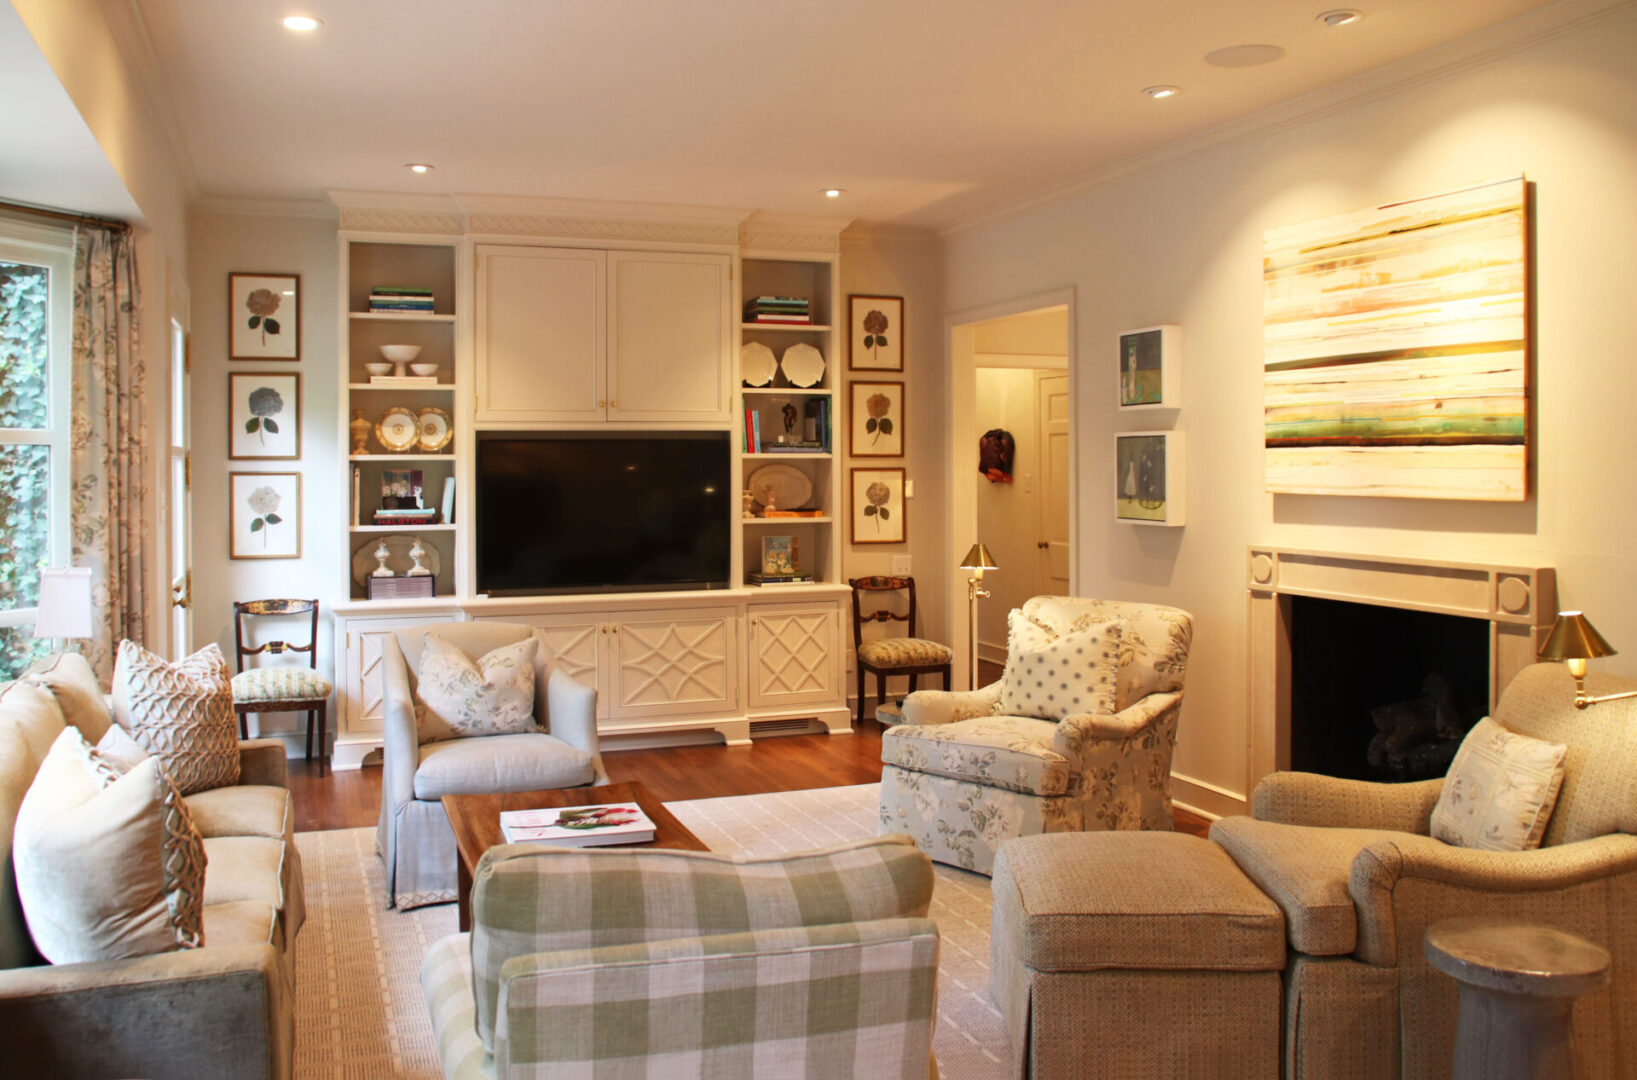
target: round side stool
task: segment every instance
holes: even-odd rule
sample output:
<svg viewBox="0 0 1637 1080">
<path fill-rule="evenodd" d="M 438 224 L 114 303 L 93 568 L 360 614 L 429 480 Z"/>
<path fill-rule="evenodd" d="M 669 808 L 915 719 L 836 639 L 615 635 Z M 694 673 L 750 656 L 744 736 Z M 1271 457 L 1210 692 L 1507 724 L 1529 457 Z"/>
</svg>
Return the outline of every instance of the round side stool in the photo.
<svg viewBox="0 0 1637 1080">
<path fill-rule="evenodd" d="M 1456 1080 L 1562 1080 L 1573 1077 L 1572 1014 L 1575 998 L 1608 982 L 1611 959 L 1608 950 L 1569 933 L 1519 921 L 1492 917 L 1460 917 L 1440 921 L 1427 929 L 1423 953 L 1434 968 L 1454 978 L 1460 986 L 1453 1074 Z"/>
</svg>

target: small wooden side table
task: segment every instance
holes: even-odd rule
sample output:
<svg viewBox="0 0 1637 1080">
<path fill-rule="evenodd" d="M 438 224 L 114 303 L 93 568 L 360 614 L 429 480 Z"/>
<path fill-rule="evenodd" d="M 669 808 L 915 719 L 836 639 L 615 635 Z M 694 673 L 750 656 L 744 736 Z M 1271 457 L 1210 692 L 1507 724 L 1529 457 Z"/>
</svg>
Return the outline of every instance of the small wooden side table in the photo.
<svg viewBox="0 0 1637 1080">
<path fill-rule="evenodd" d="M 1608 982 L 1611 957 L 1607 950 L 1577 936 L 1535 924 L 1493 917 L 1458 917 L 1437 922 L 1425 932 L 1424 953 L 1431 966 L 1457 980 L 1460 994 L 1453 1069 L 1454 1080 L 1561 1080 L 1573 1077 L 1572 1014 L 1575 998 Z"/>
</svg>

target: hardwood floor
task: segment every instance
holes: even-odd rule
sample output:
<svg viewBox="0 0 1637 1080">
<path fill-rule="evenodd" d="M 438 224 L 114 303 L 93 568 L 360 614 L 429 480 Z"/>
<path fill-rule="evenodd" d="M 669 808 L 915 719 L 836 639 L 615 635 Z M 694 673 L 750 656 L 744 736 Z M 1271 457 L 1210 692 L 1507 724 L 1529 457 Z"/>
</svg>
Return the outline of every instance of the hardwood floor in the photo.
<svg viewBox="0 0 1637 1080">
<path fill-rule="evenodd" d="M 868 720 L 851 735 L 805 735 L 763 738 L 746 747 L 711 745 L 606 752 L 603 760 L 612 781 L 641 781 L 661 802 L 873 783 L 881 776 L 880 747 L 882 727 Z M 289 785 L 294 799 L 297 832 L 375 826 L 380 810 L 382 769 L 374 767 L 318 775 L 317 764 L 291 760 Z M 1210 822 L 1180 809 L 1176 814 L 1177 829 L 1203 836 Z"/>
</svg>

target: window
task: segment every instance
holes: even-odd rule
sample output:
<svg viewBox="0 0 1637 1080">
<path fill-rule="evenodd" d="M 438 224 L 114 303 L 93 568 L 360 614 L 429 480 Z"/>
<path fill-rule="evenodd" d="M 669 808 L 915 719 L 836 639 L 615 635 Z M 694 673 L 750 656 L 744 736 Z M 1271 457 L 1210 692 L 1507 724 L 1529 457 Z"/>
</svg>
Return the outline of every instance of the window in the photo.
<svg viewBox="0 0 1637 1080">
<path fill-rule="evenodd" d="M 69 487 L 70 357 L 73 253 L 70 232 L 0 217 L 0 680 L 12 679 L 36 657 L 48 651 L 51 642 L 33 638 L 40 566 L 67 566 L 69 555 Z"/>
</svg>

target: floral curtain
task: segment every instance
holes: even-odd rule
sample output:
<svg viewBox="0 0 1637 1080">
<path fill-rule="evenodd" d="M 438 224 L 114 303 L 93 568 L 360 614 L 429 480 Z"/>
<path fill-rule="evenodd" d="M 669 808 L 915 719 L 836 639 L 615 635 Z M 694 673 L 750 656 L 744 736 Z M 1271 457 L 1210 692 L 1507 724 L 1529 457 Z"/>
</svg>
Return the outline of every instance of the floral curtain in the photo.
<svg viewBox="0 0 1637 1080">
<path fill-rule="evenodd" d="M 146 602 L 145 471 L 148 437 L 142 413 L 146 374 L 139 348 L 139 287 L 133 241 L 130 231 L 82 225 L 76 229 L 72 344 L 71 523 L 74 565 L 93 568 L 94 635 L 81 648 L 104 683 L 110 679 L 115 651 L 122 637 L 144 643 Z"/>
</svg>

